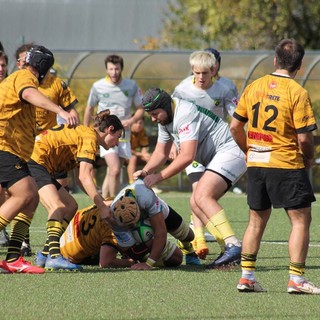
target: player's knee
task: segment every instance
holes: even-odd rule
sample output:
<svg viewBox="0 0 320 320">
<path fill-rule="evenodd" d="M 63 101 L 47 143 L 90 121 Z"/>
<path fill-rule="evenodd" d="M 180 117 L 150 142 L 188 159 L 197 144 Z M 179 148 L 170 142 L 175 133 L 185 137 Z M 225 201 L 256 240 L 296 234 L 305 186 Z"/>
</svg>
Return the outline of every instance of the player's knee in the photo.
<svg viewBox="0 0 320 320">
<path fill-rule="evenodd" d="M 170 234 L 175 238 L 181 241 L 192 241 L 194 238 L 194 234 L 192 230 L 189 226 L 189 225 L 182 221 L 179 227 L 176 229 L 172 231 L 170 231 Z"/>
<path fill-rule="evenodd" d="M 183 260 L 183 255 L 180 249 L 178 248 L 176 248 L 173 254 L 169 259 L 164 261 L 164 266 L 169 267 L 176 267 L 181 265 Z"/>
<path fill-rule="evenodd" d="M 165 248 L 162 253 L 161 258 L 163 265 L 163 266 L 170 267 L 175 267 L 181 265 L 183 260 L 183 254 L 182 252 L 176 245 L 169 241 L 167 241 Z"/>
<path fill-rule="evenodd" d="M 108 172 L 108 176 L 112 177 L 116 177 L 120 176 L 121 170 L 121 168 L 119 167 L 113 167 L 115 168 L 110 168 L 110 170 Z"/>
</svg>

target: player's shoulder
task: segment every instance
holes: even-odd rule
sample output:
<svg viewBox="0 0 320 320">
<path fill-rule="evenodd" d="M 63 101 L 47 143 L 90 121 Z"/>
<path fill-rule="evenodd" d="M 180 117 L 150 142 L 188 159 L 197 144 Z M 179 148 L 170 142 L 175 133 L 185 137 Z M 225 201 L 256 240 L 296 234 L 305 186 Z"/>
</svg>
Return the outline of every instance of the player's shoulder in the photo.
<svg viewBox="0 0 320 320">
<path fill-rule="evenodd" d="M 91 127 L 87 126 L 86 126 L 82 124 L 81 124 L 75 127 L 76 132 L 77 131 L 82 135 L 87 136 L 85 135 L 91 134 L 96 136 L 95 131 L 96 130 Z M 72 127 L 71 129 L 73 129 Z"/>
<path fill-rule="evenodd" d="M 130 88 L 137 88 L 138 86 L 136 81 L 132 79 L 128 78 L 123 78 L 119 86 L 121 87 Z"/>
<path fill-rule="evenodd" d="M 220 82 L 225 85 L 231 88 L 234 87 L 236 87 L 235 83 L 230 79 L 226 77 L 222 76 L 221 76 L 218 81 L 219 82 Z"/>
<path fill-rule="evenodd" d="M 46 85 L 50 86 L 54 85 L 58 87 L 63 89 L 64 90 L 68 88 L 68 86 L 66 82 L 61 78 L 54 74 L 48 73 L 45 78 L 43 82 L 44 87 Z"/>
<path fill-rule="evenodd" d="M 218 91 L 224 93 L 226 93 L 233 89 L 233 86 L 229 85 L 224 81 L 222 80 L 222 76 L 219 80 L 213 82 L 212 86 L 208 89 L 214 91 L 220 90 Z"/>
<path fill-rule="evenodd" d="M 190 87 L 193 86 L 193 76 L 189 76 L 185 78 L 176 86 L 175 90 L 178 90 L 186 87 Z"/>
<path fill-rule="evenodd" d="M 92 87 L 105 86 L 107 86 L 109 84 L 107 80 L 106 82 L 106 78 L 101 78 L 93 82 Z"/>
<path fill-rule="evenodd" d="M 7 81 L 10 82 L 20 81 L 23 82 L 27 82 L 29 81 L 35 83 L 36 85 L 40 85 L 39 84 L 37 77 L 28 69 L 19 69 L 21 70 L 17 70 L 4 79 Z"/>
<path fill-rule="evenodd" d="M 182 111 L 181 112 L 184 110 L 185 115 L 186 115 L 185 108 L 191 108 L 190 109 L 196 108 L 196 104 L 193 102 L 182 98 L 176 97 L 172 97 L 173 100 L 175 105 L 175 109 L 178 113 L 181 109 Z"/>
</svg>

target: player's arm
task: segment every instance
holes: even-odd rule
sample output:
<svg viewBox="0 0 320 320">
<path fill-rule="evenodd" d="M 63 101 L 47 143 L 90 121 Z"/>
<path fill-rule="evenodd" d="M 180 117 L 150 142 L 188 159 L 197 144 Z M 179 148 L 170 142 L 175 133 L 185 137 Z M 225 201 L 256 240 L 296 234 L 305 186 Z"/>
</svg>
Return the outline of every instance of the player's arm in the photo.
<svg viewBox="0 0 320 320">
<path fill-rule="evenodd" d="M 163 180 L 170 178 L 185 169 L 188 165 L 192 163 L 196 155 L 198 142 L 197 140 L 190 140 L 180 143 L 180 149 L 179 153 L 173 161 L 159 173 L 148 175 L 144 178 L 144 182 L 146 186 L 150 187 L 154 185 Z M 145 166 L 147 167 L 150 162 Z"/>
<path fill-rule="evenodd" d="M 122 123 L 125 128 L 128 127 L 129 127 L 134 123 L 142 118 L 144 114 L 144 110 L 141 104 L 140 106 L 138 106 L 136 111 L 132 117 L 126 120 L 122 121 Z"/>
<path fill-rule="evenodd" d="M 244 127 L 246 123 L 237 119 L 233 117 L 230 124 L 230 130 L 233 137 L 233 138 L 240 148 L 246 155 L 248 150 L 247 146 L 247 142 L 246 133 Z"/>
<path fill-rule="evenodd" d="M 66 111 L 70 113 L 69 114 L 78 119 L 78 123 L 80 123 L 80 120 L 79 115 L 77 111 L 74 106 L 72 107 L 68 110 Z"/>
<path fill-rule="evenodd" d="M 148 270 L 152 268 L 156 262 L 160 257 L 163 250 L 166 244 L 167 238 L 167 230 L 164 219 L 163 213 L 159 211 L 159 213 L 150 217 L 150 223 L 154 233 L 150 254 L 146 262 L 134 264 L 131 268 L 135 270 Z"/>
<path fill-rule="evenodd" d="M 65 119 L 67 124 L 70 126 L 76 126 L 78 123 L 78 118 L 62 109 L 62 108 L 54 103 L 48 98 L 35 88 L 30 87 L 25 89 L 24 89 L 21 94 L 22 99 L 30 103 L 30 104 L 41 108 L 55 113 L 61 117 L 61 118 Z"/>
<path fill-rule="evenodd" d="M 306 132 L 304 133 L 300 133 L 297 135 L 298 139 L 298 143 L 301 151 L 302 151 L 304 159 L 304 163 L 307 170 L 308 169 L 310 168 L 313 162 L 314 154 L 314 140 L 312 132 Z"/>
<path fill-rule="evenodd" d="M 149 151 L 149 147 L 142 147 L 140 152 L 137 154 L 136 155 L 140 156 L 142 160 L 146 162 L 150 160 L 151 155 Z"/>
<path fill-rule="evenodd" d="M 83 122 L 83 123 L 85 126 L 89 126 L 90 124 L 91 119 L 93 114 L 93 109 L 95 108 L 93 108 L 89 105 L 87 105 L 85 109 L 84 117 Z"/>
<path fill-rule="evenodd" d="M 172 145 L 172 141 L 168 141 L 167 143 L 163 143 L 157 142 L 156 146 L 149 160 L 142 170 L 139 170 L 133 174 L 134 178 L 136 179 L 141 176 L 142 177 L 144 177 L 152 173 L 157 169 L 161 167 L 162 165 L 166 163 Z"/>
<path fill-rule="evenodd" d="M 82 187 L 85 192 L 91 199 L 96 205 L 99 208 L 101 219 L 106 219 L 108 223 L 114 223 L 112 215 L 109 208 L 108 203 L 104 199 L 99 193 L 93 178 L 93 164 L 89 162 L 84 161 L 80 161 L 79 170 L 79 181 Z"/>
<path fill-rule="evenodd" d="M 103 268 L 121 268 L 130 267 L 135 264 L 135 261 L 131 259 L 121 259 L 117 258 L 117 256 L 118 250 L 117 250 L 113 247 L 109 245 L 102 245 L 100 249 L 99 262 L 100 267 Z"/>
</svg>

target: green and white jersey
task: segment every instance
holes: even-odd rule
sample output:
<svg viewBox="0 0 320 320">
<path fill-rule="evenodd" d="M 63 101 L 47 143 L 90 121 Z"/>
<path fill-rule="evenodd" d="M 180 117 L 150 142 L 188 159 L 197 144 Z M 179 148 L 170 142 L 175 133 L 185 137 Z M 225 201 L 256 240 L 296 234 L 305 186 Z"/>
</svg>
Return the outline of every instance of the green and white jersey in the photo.
<svg viewBox="0 0 320 320">
<path fill-rule="evenodd" d="M 233 87 L 231 91 L 230 82 L 227 86 L 225 80 L 221 78 L 217 81 L 213 82 L 211 87 L 205 90 L 197 88 L 194 84 L 194 76 L 190 76 L 183 80 L 175 89 L 172 96 L 177 98 L 187 100 L 207 109 L 211 111 L 216 115 L 226 121 L 228 115 L 232 116 L 235 109 L 238 101 L 238 97 Z M 227 79 L 228 80 L 232 83 L 231 80 Z"/>
<path fill-rule="evenodd" d="M 191 102 L 177 98 L 173 98 L 175 106 L 173 121 L 168 125 L 158 125 L 158 142 L 165 143 L 172 139 L 179 149 L 182 142 L 193 140 L 197 140 L 198 142 L 197 152 L 194 160 L 206 166 L 210 162 L 217 152 L 230 149 L 237 146 L 231 135 L 228 124 L 209 110 L 201 106 L 198 106 Z"/>
<path fill-rule="evenodd" d="M 145 186 L 143 180 L 138 179 L 131 184 L 123 188 L 117 195 L 113 201 L 111 205 L 111 210 L 115 203 L 119 198 L 125 194 L 128 189 L 132 190 L 132 192 L 139 206 L 141 213 L 141 220 L 149 218 L 159 213 L 163 213 L 165 220 L 169 213 L 169 208 L 167 204 L 155 194 L 153 190 Z"/>
<path fill-rule="evenodd" d="M 109 78 L 104 78 L 95 82 L 92 87 L 89 96 L 87 105 L 93 108 L 98 106 L 98 113 L 107 109 L 109 109 L 111 113 L 117 116 L 121 120 L 125 120 L 131 118 L 131 106 L 133 105 L 136 107 L 142 104 L 142 93 L 137 84 L 134 80 L 125 78 L 120 83 L 116 85 L 107 80 Z M 130 131 L 126 130 L 125 134 L 126 138 L 130 136 Z"/>
</svg>

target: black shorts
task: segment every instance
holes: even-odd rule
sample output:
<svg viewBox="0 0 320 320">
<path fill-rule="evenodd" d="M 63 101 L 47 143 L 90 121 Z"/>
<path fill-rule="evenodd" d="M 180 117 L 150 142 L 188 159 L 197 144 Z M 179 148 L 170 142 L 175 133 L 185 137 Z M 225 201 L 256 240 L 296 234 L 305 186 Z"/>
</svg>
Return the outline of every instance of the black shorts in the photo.
<svg viewBox="0 0 320 320">
<path fill-rule="evenodd" d="M 312 202 L 316 201 L 307 171 L 304 169 L 287 169 L 265 168 L 249 167 L 247 171 L 248 176 L 247 191 L 248 196 L 247 201 L 250 208 L 257 211 L 270 209 L 272 205 L 275 208 L 295 209 L 310 207 Z"/>
<path fill-rule="evenodd" d="M 56 173 L 54 176 L 55 179 L 66 179 L 68 177 L 68 173 L 66 172 L 59 172 L 61 173 Z"/>
<path fill-rule="evenodd" d="M 166 227 L 168 232 L 173 231 L 180 227 L 181 224 L 183 220 L 181 216 L 172 208 L 169 205 L 169 213 L 166 219 L 165 220 Z"/>
<path fill-rule="evenodd" d="M 11 153 L 4 151 L 0 151 L 0 182 L 1 186 L 5 188 L 9 188 L 18 181 L 28 176 L 30 176 L 30 172 L 27 163 L 23 160 L 22 160 L 17 156 Z"/>
<path fill-rule="evenodd" d="M 42 187 L 43 187 L 47 185 L 52 184 L 56 186 L 57 190 L 58 190 L 62 187 L 60 183 L 53 177 L 50 175 L 46 168 L 40 165 L 31 159 L 28 163 L 29 170 L 37 185 L 39 191 Z"/>
</svg>

